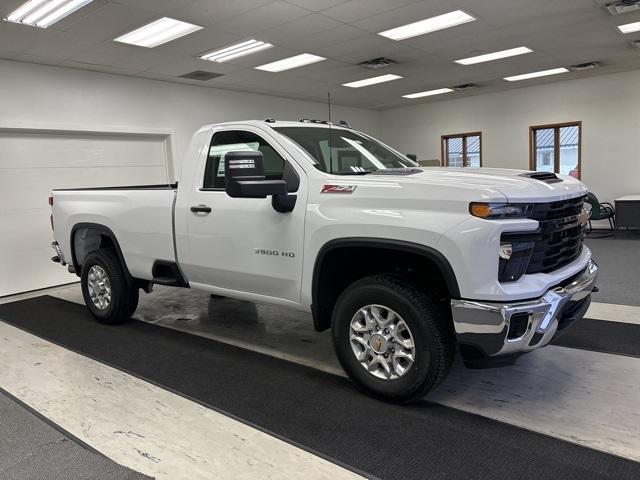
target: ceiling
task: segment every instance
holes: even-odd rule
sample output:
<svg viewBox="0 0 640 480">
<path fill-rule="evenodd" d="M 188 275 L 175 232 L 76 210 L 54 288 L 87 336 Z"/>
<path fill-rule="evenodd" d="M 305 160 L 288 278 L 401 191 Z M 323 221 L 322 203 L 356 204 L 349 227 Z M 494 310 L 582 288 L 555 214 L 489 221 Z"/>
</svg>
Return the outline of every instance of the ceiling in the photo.
<svg viewBox="0 0 640 480">
<path fill-rule="evenodd" d="M 612 17 L 602 6 L 607 0 L 211 0 L 95 0 L 91 3 L 46 30 L 0 21 L 0 58 L 243 91 L 295 98 L 325 101 L 329 91 L 335 103 L 377 109 L 389 108 L 640 68 L 640 50 L 631 47 L 631 40 L 640 40 L 640 33 L 621 35 L 615 26 L 640 20 L 640 11 Z M 197 32 L 152 49 L 116 43 L 112 39 L 163 16 L 167 16 L 206 27 Z M 394 41 L 375 34 L 381 31 L 456 10 L 464 10 L 478 19 L 474 22 L 401 41 Z M 252 37 L 273 44 L 273 48 L 220 64 L 197 59 L 197 55 Z M 598 69 L 518 82 L 506 82 L 502 77 L 586 62 L 599 61 L 603 65 Z M 304 52 L 327 57 L 325 61 L 280 73 L 261 72 L 253 67 Z M 471 66 L 454 64 L 455 59 L 521 46 L 532 48 L 535 53 Z M 479 89 L 411 100 L 400 97 L 405 94 L 451 86 L 477 82 Z M 403 79 L 358 89 L 343 87 L 343 83 L 388 73 L 402 75 Z M 368 70 L 356 64 L 381 56 L 392 58 L 397 64 L 378 71 Z M 206 82 L 177 78 L 196 69 L 224 74 Z M 26 0 L 0 0 L 0 16 L 6 16 Z"/>
</svg>

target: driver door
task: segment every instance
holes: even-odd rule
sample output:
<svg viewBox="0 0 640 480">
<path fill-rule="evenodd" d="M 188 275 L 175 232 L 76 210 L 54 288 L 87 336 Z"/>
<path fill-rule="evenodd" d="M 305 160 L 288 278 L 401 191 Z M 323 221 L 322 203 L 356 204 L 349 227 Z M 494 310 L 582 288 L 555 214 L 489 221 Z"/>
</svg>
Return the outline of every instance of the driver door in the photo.
<svg viewBox="0 0 640 480">
<path fill-rule="evenodd" d="M 181 265 L 190 283 L 205 286 L 222 294 L 227 290 L 245 293 L 248 299 L 263 296 L 299 303 L 302 272 L 302 256 L 306 192 L 306 177 L 301 169 L 284 149 L 266 132 L 250 128 L 238 129 L 229 128 L 217 130 L 213 134 L 206 158 L 197 169 L 187 213 L 187 251 L 182 254 Z M 263 153 L 266 180 L 285 179 L 289 192 L 299 197 L 291 213 L 279 213 L 271 206 L 271 198 L 230 198 L 224 190 L 224 152 L 241 150 L 257 150 Z M 190 211 L 193 206 L 199 211 Z"/>
</svg>

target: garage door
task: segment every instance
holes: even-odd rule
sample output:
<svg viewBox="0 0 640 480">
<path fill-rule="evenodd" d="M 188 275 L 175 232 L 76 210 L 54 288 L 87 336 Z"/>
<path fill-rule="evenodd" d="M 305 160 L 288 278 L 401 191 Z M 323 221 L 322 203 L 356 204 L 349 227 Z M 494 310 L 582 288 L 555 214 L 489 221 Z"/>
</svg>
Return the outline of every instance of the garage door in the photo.
<svg viewBox="0 0 640 480">
<path fill-rule="evenodd" d="M 53 254 L 49 247 L 52 237 L 49 216 L 48 196 L 53 188 L 64 188 L 166 183 L 168 174 L 165 136 L 139 135 L 48 133 L 32 133 L 8 131 L 0 132 L 0 297 L 8 295 L 77 281 L 77 277 L 66 272 L 64 268 L 50 261 Z"/>
</svg>

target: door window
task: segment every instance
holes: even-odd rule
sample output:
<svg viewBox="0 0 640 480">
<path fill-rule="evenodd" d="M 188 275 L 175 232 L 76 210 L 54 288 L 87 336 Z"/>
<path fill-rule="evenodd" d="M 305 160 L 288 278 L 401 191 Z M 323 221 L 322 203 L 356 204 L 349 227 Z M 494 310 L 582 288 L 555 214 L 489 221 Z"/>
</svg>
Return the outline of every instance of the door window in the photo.
<svg viewBox="0 0 640 480">
<path fill-rule="evenodd" d="M 268 181 L 282 179 L 285 160 L 260 136 L 250 131 L 224 131 L 215 133 L 210 146 L 204 173 L 203 189 L 225 189 L 224 174 L 224 154 L 231 151 L 260 151 L 263 155 L 265 177 Z"/>
</svg>

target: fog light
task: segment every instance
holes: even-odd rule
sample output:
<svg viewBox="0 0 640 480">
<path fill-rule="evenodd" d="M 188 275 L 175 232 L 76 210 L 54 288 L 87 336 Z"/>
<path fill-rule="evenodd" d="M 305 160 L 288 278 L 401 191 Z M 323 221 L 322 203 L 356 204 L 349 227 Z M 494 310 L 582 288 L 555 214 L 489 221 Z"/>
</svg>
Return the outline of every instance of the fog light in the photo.
<svg viewBox="0 0 640 480">
<path fill-rule="evenodd" d="M 501 258 L 505 260 L 509 260 L 511 257 L 513 253 L 513 247 L 511 243 L 501 243 L 500 246 L 500 250 L 499 254 L 500 258 Z"/>
<path fill-rule="evenodd" d="M 503 240 L 500 244 L 499 255 L 499 259 L 498 278 L 500 282 L 510 282 L 517 281 L 527 270 L 533 250 L 534 242 L 507 241 Z"/>
</svg>

